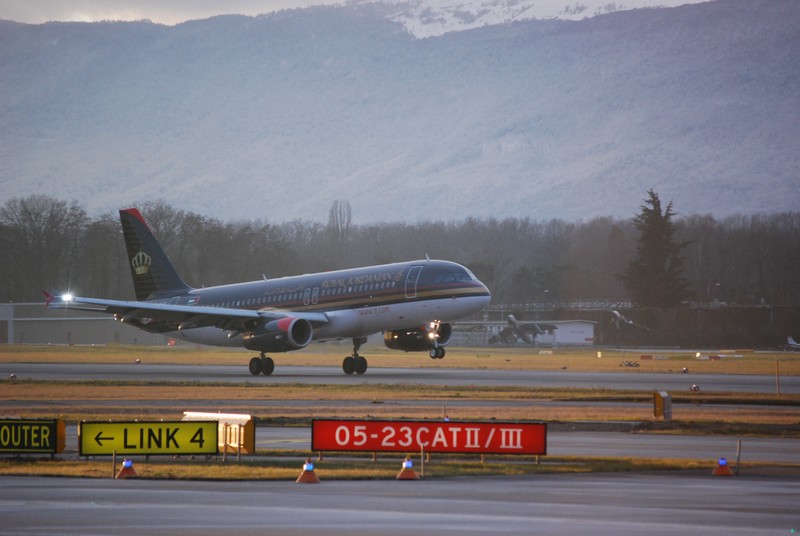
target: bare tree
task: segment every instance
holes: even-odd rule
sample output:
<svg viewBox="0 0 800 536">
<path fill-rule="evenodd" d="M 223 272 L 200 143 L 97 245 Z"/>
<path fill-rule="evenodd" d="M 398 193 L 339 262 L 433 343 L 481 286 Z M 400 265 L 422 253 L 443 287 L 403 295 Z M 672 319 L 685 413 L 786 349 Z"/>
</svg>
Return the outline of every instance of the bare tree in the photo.
<svg viewBox="0 0 800 536">
<path fill-rule="evenodd" d="M 69 204 L 44 195 L 33 195 L 28 197 L 10 199 L 0 210 L 0 223 L 5 276 L 4 283 L 9 285 L 7 299 L 27 300 L 38 299 L 42 290 L 50 289 L 55 290 L 68 289 L 75 275 L 74 267 L 78 258 L 80 236 L 87 219 L 86 212 L 75 203 Z"/>
<path fill-rule="evenodd" d="M 345 244 L 349 239 L 352 229 L 352 210 L 349 201 L 345 200 L 337 200 L 333 202 L 329 211 L 328 231 L 335 242 L 340 245 Z"/>
</svg>

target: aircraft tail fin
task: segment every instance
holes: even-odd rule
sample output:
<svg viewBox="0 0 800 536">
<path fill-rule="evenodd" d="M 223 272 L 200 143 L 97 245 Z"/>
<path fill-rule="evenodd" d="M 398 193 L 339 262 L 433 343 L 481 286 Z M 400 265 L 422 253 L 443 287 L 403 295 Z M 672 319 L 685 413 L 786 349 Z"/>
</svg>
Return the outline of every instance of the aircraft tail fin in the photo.
<svg viewBox="0 0 800 536">
<path fill-rule="evenodd" d="M 794 340 L 792 336 L 789 336 L 787 339 L 788 344 L 791 346 L 796 347 L 800 347 L 800 343 L 799 343 Z"/>
<path fill-rule="evenodd" d="M 140 301 L 151 299 L 164 298 L 184 293 L 192 289 L 180 277 L 137 208 L 120 210 L 120 216 L 136 297 Z"/>
</svg>

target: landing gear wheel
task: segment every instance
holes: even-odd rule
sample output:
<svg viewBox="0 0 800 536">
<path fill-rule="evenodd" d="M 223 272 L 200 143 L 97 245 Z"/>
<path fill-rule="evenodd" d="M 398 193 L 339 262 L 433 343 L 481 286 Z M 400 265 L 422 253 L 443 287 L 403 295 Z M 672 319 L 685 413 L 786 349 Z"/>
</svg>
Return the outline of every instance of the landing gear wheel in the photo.
<svg viewBox="0 0 800 536">
<path fill-rule="evenodd" d="M 257 357 L 253 357 L 249 363 L 249 371 L 251 375 L 258 376 L 262 371 L 262 367 L 263 367 L 261 358 Z"/>
<path fill-rule="evenodd" d="M 345 374 L 352 375 L 355 371 L 355 360 L 352 356 L 348 356 L 343 359 L 342 368 Z"/>
<path fill-rule="evenodd" d="M 344 358 L 342 366 L 343 370 L 347 375 L 351 375 L 354 373 L 361 375 L 365 373 L 368 367 L 366 359 L 358 355 L 358 350 L 360 349 L 361 345 L 367 342 L 367 337 L 357 337 L 353 339 L 353 354 Z"/>
<path fill-rule="evenodd" d="M 444 358 L 445 354 L 445 349 L 442 347 L 435 347 L 430 350 L 429 354 L 432 359 L 440 359 Z"/>
<path fill-rule="evenodd" d="M 273 373 L 275 366 L 273 359 L 265 356 L 260 358 L 261 364 L 261 373 L 266 376 L 270 375 Z"/>
</svg>

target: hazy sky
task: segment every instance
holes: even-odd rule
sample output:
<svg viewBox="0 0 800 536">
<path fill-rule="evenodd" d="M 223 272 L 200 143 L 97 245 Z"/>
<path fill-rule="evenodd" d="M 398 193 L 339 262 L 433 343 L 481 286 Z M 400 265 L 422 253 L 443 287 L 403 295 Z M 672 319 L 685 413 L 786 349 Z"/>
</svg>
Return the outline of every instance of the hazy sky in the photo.
<svg viewBox="0 0 800 536">
<path fill-rule="evenodd" d="M 341 0 L 0 0 L 0 19 L 29 23 L 43 23 L 49 21 L 80 21 L 87 22 L 103 20 L 137 20 L 146 19 L 165 24 L 175 24 L 187 20 L 202 19 L 221 14 L 234 14 L 255 15 L 285 9 L 317 5 L 342 3 Z"/>
</svg>

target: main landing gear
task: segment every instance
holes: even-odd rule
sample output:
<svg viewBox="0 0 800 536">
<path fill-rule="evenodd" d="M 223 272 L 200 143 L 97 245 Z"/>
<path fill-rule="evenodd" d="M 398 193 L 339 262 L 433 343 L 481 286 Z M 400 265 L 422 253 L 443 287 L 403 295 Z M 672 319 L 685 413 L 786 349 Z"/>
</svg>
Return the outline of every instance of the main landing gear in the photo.
<svg viewBox="0 0 800 536">
<path fill-rule="evenodd" d="M 252 375 L 257 376 L 260 374 L 271 375 L 274 370 L 275 365 L 273 360 L 262 352 L 260 357 L 253 357 L 249 363 L 249 371 Z"/>
<path fill-rule="evenodd" d="M 351 375 L 355 372 L 356 374 L 361 375 L 365 373 L 368 367 L 367 360 L 358 354 L 358 351 L 362 344 L 367 341 L 367 337 L 359 337 L 357 338 L 353 338 L 353 354 L 344 358 L 342 365 L 342 368 L 346 375 Z"/>
</svg>

